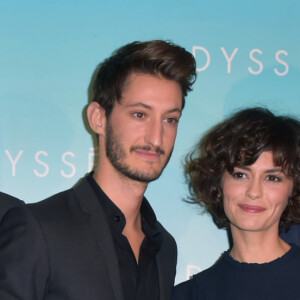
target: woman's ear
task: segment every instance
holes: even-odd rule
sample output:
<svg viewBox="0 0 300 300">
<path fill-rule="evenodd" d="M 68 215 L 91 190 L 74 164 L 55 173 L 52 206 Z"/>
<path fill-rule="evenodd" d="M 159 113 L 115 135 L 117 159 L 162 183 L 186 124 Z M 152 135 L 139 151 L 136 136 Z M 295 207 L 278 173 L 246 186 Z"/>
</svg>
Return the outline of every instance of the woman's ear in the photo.
<svg viewBox="0 0 300 300">
<path fill-rule="evenodd" d="M 87 109 L 87 117 L 91 128 L 96 134 L 100 135 L 104 135 L 105 131 L 106 118 L 105 111 L 100 104 L 94 101 L 90 103 Z"/>
</svg>

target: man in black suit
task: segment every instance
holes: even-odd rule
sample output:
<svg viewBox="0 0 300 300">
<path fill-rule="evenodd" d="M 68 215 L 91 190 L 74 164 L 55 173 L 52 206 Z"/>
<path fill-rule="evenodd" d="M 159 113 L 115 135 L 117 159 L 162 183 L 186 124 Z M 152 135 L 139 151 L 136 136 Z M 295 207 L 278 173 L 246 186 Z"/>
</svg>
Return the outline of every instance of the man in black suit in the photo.
<svg viewBox="0 0 300 300">
<path fill-rule="evenodd" d="M 158 178 L 166 165 L 171 155 L 176 137 L 178 122 L 181 116 L 185 98 L 195 79 L 195 61 L 192 55 L 179 46 L 163 41 L 150 41 L 148 42 L 133 42 L 117 50 L 96 69 L 90 87 L 90 103 L 87 109 L 87 116 L 91 129 L 97 134 L 99 145 L 99 162 L 96 170 L 81 180 L 75 187 L 36 204 L 32 204 L 28 206 L 39 224 L 34 230 L 36 247 L 32 247 L 30 255 L 33 259 L 15 275 L 14 280 L 4 282 L 5 291 L 0 291 L 0 299 L 93 300 L 99 299 L 108 300 L 112 299 L 125 300 L 141 299 L 146 300 L 169 300 L 174 282 L 177 254 L 176 244 L 173 238 L 156 219 L 154 212 L 144 196 L 148 183 Z M 15 284 L 21 278 L 29 284 L 24 290 Z M 26 273 L 26 280 L 21 276 Z"/>
</svg>

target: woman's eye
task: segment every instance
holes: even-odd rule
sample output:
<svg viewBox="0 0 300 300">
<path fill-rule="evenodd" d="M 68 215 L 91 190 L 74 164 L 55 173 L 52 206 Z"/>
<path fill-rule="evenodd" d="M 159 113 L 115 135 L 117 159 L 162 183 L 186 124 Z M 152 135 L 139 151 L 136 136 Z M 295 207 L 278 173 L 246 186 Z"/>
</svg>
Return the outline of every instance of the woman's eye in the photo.
<svg viewBox="0 0 300 300">
<path fill-rule="evenodd" d="M 278 176 L 274 175 L 268 175 L 267 179 L 270 181 L 274 181 L 274 182 L 278 181 L 279 182 L 283 180 Z"/>
<path fill-rule="evenodd" d="M 232 176 L 237 179 L 240 179 L 245 178 L 246 175 L 244 173 L 240 172 L 235 172 L 231 174 L 233 175 Z"/>
</svg>

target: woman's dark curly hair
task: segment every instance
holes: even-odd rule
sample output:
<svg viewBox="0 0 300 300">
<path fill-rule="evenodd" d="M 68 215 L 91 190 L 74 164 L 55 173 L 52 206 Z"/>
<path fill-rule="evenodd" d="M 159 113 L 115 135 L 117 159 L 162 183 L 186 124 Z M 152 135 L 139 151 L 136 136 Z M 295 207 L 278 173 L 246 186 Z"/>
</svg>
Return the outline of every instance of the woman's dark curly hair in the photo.
<svg viewBox="0 0 300 300">
<path fill-rule="evenodd" d="M 203 207 L 210 213 L 219 227 L 229 227 L 229 221 L 225 214 L 223 206 L 223 196 L 221 180 L 225 170 L 232 174 L 235 166 L 243 166 L 252 165 L 264 151 L 272 151 L 274 158 L 274 165 L 280 166 L 288 177 L 293 179 L 293 190 L 286 208 L 281 217 L 280 224 L 280 228 L 288 228 L 291 224 L 300 223 L 300 121 L 286 116 L 276 116 L 267 109 L 257 107 L 255 108 L 245 109 L 238 112 L 213 128 L 202 138 L 194 151 L 187 156 L 185 169 L 193 202 L 199 203 Z"/>
</svg>

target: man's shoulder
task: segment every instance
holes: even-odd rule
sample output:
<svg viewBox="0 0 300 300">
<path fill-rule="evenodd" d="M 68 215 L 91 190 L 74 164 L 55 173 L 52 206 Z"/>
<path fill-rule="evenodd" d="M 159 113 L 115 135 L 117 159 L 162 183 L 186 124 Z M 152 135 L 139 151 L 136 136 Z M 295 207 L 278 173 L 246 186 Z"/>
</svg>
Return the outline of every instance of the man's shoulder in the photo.
<svg viewBox="0 0 300 300">
<path fill-rule="evenodd" d="M 33 214 L 40 224 L 42 228 L 52 229 L 63 228 L 69 228 L 77 224 L 81 224 L 80 219 L 82 222 L 84 218 L 87 217 L 86 212 L 90 212 L 84 208 L 87 202 L 88 203 L 95 201 L 92 194 L 93 191 L 90 185 L 86 179 L 86 177 L 82 177 L 76 185 L 71 188 L 53 195 L 41 201 L 34 203 L 26 204 L 31 213 Z"/>
<path fill-rule="evenodd" d="M 23 204 L 24 202 L 10 195 L 6 194 L 2 192 L 0 192 L 0 205 L 1 207 L 6 206 L 15 206 Z"/>
<path fill-rule="evenodd" d="M 50 221 L 54 222 L 60 218 L 64 218 L 64 215 L 67 213 L 69 204 L 75 201 L 72 196 L 73 192 L 72 188 L 58 193 L 38 202 L 25 204 L 29 210 L 35 217 L 38 221 L 44 223 Z"/>
<path fill-rule="evenodd" d="M 74 188 L 72 188 L 62 191 L 50 196 L 47 198 L 37 202 L 27 204 L 28 207 L 32 210 L 37 210 L 41 209 L 42 210 L 43 208 L 48 209 L 52 207 L 53 206 L 61 205 L 65 200 L 66 202 L 68 198 L 72 196 L 74 192 L 73 189 Z"/>
<path fill-rule="evenodd" d="M 83 177 L 72 187 L 66 190 L 57 193 L 45 199 L 38 202 L 27 204 L 30 210 L 31 210 L 35 212 L 40 212 L 47 211 L 48 213 L 52 211 L 52 210 L 56 210 L 65 207 L 74 201 L 74 198 L 76 198 L 76 191 L 79 187 L 79 189 L 83 189 L 87 191 L 90 188 L 85 177 Z"/>
<path fill-rule="evenodd" d="M 174 238 L 168 230 L 167 232 L 167 229 L 158 221 L 157 220 L 157 225 L 159 230 L 163 235 L 165 239 L 169 240 L 171 242 L 176 244 L 176 243 Z"/>
<path fill-rule="evenodd" d="M 14 236 L 14 240 L 20 237 L 26 239 L 27 236 L 34 236 L 36 230 L 38 230 L 37 222 L 23 201 L 8 195 L 0 192 L 0 234 L 3 239 L 2 241 L 9 236 Z"/>
<path fill-rule="evenodd" d="M 166 259 L 170 260 L 171 264 L 173 263 L 173 259 L 177 260 L 177 245 L 175 240 L 173 236 L 162 226 L 160 222 L 157 221 L 157 225 L 159 230 L 162 234 L 163 240 L 162 247 L 160 253 L 161 257 L 163 257 Z"/>
<path fill-rule="evenodd" d="M 7 212 L 9 210 L 15 207 L 21 206 L 24 205 L 24 202 L 14 197 L 4 193 L 0 192 L 0 221 L 1 221 L 3 217 Z"/>
</svg>

